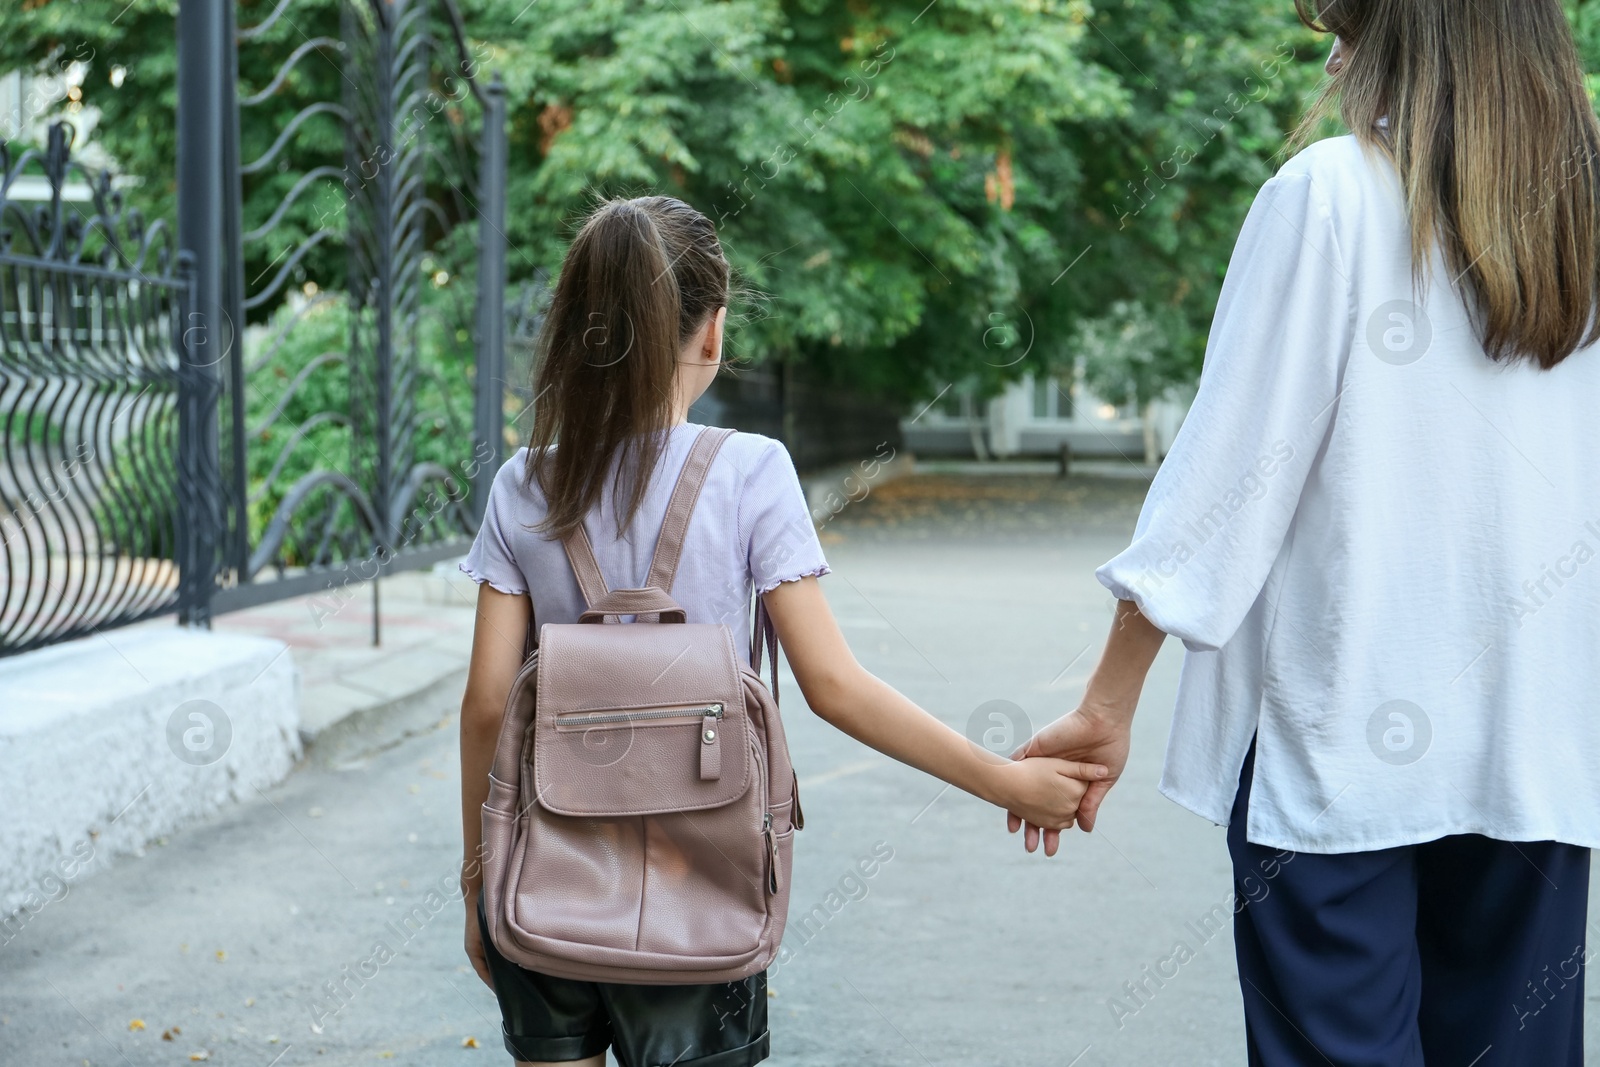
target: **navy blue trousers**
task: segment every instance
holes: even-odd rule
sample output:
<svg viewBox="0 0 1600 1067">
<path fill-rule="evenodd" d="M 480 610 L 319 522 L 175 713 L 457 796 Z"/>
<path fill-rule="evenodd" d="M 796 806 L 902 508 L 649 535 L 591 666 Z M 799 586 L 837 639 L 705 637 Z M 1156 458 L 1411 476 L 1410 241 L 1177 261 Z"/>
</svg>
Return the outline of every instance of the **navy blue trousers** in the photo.
<svg viewBox="0 0 1600 1067">
<path fill-rule="evenodd" d="M 1241 908 L 1235 915 L 1235 941 L 1252 1067 L 1583 1067 L 1585 937 L 1590 863 L 1589 849 L 1552 842 L 1506 843 L 1475 835 L 1452 836 L 1420 845 L 1338 855 L 1286 852 L 1246 842 L 1245 830 L 1254 759 L 1254 747 L 1245 762 L 1227 836 Z"/>
</svg>

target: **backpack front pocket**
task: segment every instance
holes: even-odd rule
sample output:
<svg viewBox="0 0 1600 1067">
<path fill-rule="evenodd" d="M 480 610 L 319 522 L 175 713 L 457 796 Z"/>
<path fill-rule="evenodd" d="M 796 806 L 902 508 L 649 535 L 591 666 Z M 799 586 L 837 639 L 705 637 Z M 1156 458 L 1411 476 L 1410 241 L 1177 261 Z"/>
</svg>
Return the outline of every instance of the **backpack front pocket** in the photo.
<svg viewBox="0 0 1600 1067">
<path fill-rule="evenodd" d="M 544 626 L 541 654 L 563 660 L 569 670 L 558 685 L 541 673 L 530 763 L 538 803 L 552 813 L 584 817 L 616 817 L 705 810 L 730 803 L 749 790 L 753 776 L 748 755 L 751 732 L 740 676 L 725 667 L 714 673 L 708 665 L 732 665 L 726 629 L 707 625 L 577 625 Z M 622 685 L 615 668 L 624 645 L 647 664 L 639 682 Z"/>
</svg>

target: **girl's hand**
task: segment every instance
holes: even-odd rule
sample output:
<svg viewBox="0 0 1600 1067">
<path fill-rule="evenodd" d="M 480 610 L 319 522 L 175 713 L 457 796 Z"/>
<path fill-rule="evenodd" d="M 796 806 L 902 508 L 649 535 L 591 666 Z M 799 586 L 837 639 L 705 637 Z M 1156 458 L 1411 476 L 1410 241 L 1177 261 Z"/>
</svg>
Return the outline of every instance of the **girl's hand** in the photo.
<svg viewBox="0 0 1600 1067">
<path fill-rule="evenodd" d="M 1106 772 L 1089 784 L 1081 806 L 1080 827 L 1092 832 L 1101 802 L 1126 768 L 1130 744 L 1131 710 L 1099 709 L 1086 704 L 1043 729 L 1018 751 L 1015 758 L 1026 763 L 1042 755 L 1094 761 Z M 1025 846 L 1032 853 L 1042 841 L 1047 855 L 1054 856 L 1059 844 L 1059 833 L 1012 807 L 1008 815 L 1008 828 L 1013 834 L 1026 825 Z"/>
<path fill-rule="evenodd" d="M 1057 831 L 1074 826 L 1080 803 L 1091 783 L 1103 780 L 1109 773 L 1107 767 L 1042 756 L 997 766 L 996 803 L 1036 826 Z"/>
<path fill-rule="evenodd" d="M 467 894 L 464 898 L 466 910 L 465 947 L 467 957 L 478 975 L 492 991 L 494 987 L 488 965 L 477 915 L 477 894 Z"/>
</svg>

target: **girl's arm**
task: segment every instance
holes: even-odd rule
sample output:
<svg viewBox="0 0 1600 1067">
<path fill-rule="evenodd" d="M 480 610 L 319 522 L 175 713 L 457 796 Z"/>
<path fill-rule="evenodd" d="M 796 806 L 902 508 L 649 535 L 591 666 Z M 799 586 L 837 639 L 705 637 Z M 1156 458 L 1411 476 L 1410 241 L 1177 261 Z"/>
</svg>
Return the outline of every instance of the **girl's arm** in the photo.
<svg viewBox="0 0 1600 1067">
<path fill-rule="evenodd" d="M 1035 825 L 1055 829 L 1071 827 L 1087 783 L 1107 774 L 1105 767 L 1053 759 L 1007 760 L 977 746 L 858 665 L 839 628 L 816 578 L 810 577 L 781 584 L 763 597 L 783 648 L 806 702 L 820 717 L 849 735 L 883 753 L 1019 815 Z"/>
<path fill-rule="evenodd" d="M 482 807 L 486 801 L 495 748 L 512 684 L 521 668 L 525 636 L 532 615 L 528 596 L 503 594 L 486 583 L 480 585 L 476 620 L 467 683 L 462 703 L 460 740 L 462 795 L 463 861 L 461 881 L 466 907 L 466 950 L 475 968 L 486 983 L 490 980 L 482 950 L 475 910 L 481 885 Z"/>
</svg>

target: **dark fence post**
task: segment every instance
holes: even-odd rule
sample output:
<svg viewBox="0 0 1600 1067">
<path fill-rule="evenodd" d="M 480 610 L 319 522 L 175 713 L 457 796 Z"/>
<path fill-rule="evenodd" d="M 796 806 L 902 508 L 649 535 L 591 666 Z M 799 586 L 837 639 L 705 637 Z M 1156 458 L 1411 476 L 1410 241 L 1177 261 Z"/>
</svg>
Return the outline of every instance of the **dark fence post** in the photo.
<svg viewBox="0 0 1600 1067">
<path fill-rule="evenodd" d="M 217 512 L 220 469 L 217 407 L 219 366 L 230 342 L 221 313 L 223 256 L 222 197 L 222 117 L 225 50 L 233 44 L 226 36 L 227 18 L 220 0 L 180 0 L 178 19 L 178 229 L 180 250 L 191 258 L 178 332 L 180 361 L 178 458 L 180 621 L 193 625 L 208 625 L 217 572 L 220 516 Z"/>
<path fill-rule="evenodd" d="M 507 147 L 505 89 L 497 72 L 485 90 L 479 179 L 478 220 L 479 261 L 478 266 L 475 426 L 476 472 L 474 479 L 472 510 L 475 518 L 481 522 L 502 454 L 504 412 L 506 243 L 505 220 Z"/>
<path fill-rule="evenodd" d="M 221 312 L 228 334 L 226 364 L 217 366 L 228 405 L 222 462 L 222 505 L 220 537 L 223 566 L 240 583 L 247 581 L 250 550 L 250 527 L 248 504 L 247 396 L 243 345 L 245 284 L 242 209 L 243 202 L 238 91 L 238 33 L 234 0 L 224 0 L 223 51 L 219 134 L 222 146 L 221 227 L 227 255 L 222 265 Z"/>
<path fill-rule="evenodd" d="M 373 507 L 379 523 L 376 548 L 378 561 L 387 561 L 398 540 L 394 473 L 397 459 L 394 448 L 400 428 L 395 425 L 395 326 L 398 284 L 396 247 L 403 236 L 398 215 L 400 211 L 396 125 L 397 107 L 401 88 L 396 78 L 397 22 L 403 11 L 393 3 L 370 4 L 373 26 L 371 78 L 375 81 L 369 120 L 373 155 L 369 158 L 377 164 L 372 184 L 372 276 L 369 296 L 373 319 L 373 362 L 370 368 L 371 429 L 373 448 L 370 488 Z"/>
</svg>

